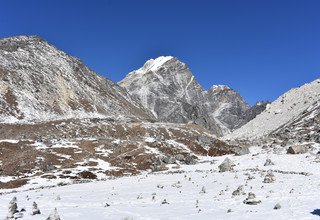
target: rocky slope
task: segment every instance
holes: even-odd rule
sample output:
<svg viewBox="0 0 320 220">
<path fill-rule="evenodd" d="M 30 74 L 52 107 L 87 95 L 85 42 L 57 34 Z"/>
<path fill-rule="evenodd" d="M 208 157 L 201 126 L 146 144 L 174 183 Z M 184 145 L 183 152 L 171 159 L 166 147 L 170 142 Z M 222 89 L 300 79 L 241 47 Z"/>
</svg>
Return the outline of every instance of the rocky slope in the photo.
<svg viewBox="0 0 320 220">
<path fill-rule="evenodd" d="M 200 126 L 181 124 L 153 123 L 126 123 L 112 122 L 106 119 L 70 119 L 32 124 L 1 124 L 0 131 L 0 188 L 13 188 L 32 183 L 36 177 L 44 180 L 58 182 L 64 180 L 79 182 L 90 179 L 104 179 L 111 176 L 119 176 L 132 175 L 144 172 L 150 172 L 166 170 L 171 167 L 178 167 L 183 164 L 196 164 L 200 156 L 212 156 L 230 154 L 240 155 L 249 153 L 248 149 L 230 145 L 217 139 Z"/>
<path fill-rule="evenodd" d="M 227 133 L 240 123 L 242 114 L 249 109 L 248 105 L 238 93 L 226 86 L 220 86 L 212 87 L 209 91 L 205 91 L 197 81 L 186 64 L 183 63 L 174 57 L 168 56 L 150 60 L 145 63 L 143 67 L 128 74 L 119 84 L 121 86 L 127 89 L 130 94 L 139 100 L 144 107 L 150 110 L 159 121 L 179 123 L 193 123 L 201 125 L 210 130 L 215 134 L 219 136 L 223 135 Z"/>
<path fill-rule="evenodd" d="M 239 128 L 248 122 L 252 120 L 258 115 L 266 109 L 267 105 L 271 103 L 272 102 L 266 101 L 259 101 L 254 105 L 249 108 L 249 109 L 244 112 L 241 118 L 242 118 L 242 120 L 240 119 L 238 123 L 234 128 L 235 129 Z"/>
<path fill-rule="evenodd" d="M 299 143 L 320 143 L 320 101 L 316 101 L 307 109 L 299 116 L 290 121 L 290 122 L 283 125 L 278 128 L 269 135 L 269 137 L 273 138 L 281 142 L 282 146 Z"/>
<path fill-rule="evenodd" d="M 270 104 L 268 104 L 265 110 L 254 119 L 224 138 L 227 139 L 240 139 L 252 141 L 258 141 L 262 139 L 270 140 L 270 138 L 277 138 L 281 140 L 286 140 L 291 139 L 292 141 L 317 140 L 319 135 L 319 127 L 318 123 L 319 117 L 320 93 L 320 78 L 310 83 L 304 85 L 298 88 L 292 89 L 281 96 L 276 100 Z"/>
<path fill-rule="evenodd" d="M 7 123 L 45 121 L 70 118 L 107 117 L 115 119 L 123 118 L 140 119 L 153 119 L 152 115 L 140 105 L 132 100 L 125 90 L 107 79 L 94 73 L 79 60 L 64 53 L 40 38 L 33 36 L 19 36 L 0 40 L 0 122 Z"/>
</svg>

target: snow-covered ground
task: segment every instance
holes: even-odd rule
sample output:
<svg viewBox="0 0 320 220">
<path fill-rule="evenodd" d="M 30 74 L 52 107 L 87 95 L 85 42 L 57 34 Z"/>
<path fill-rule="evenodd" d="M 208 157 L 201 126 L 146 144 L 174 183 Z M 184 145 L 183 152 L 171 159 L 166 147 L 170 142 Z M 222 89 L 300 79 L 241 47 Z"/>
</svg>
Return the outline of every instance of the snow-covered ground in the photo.
<svg viewBox="0 0 320 220">
<path fill-rule="evenodd" d="M 25 190 L 26 187 L 18 189 L 14 192 L 8 193 L 13 190 L 0 190 L 4 194 L 0 195 L 0 219 L 5 219 L 9 202 L 16 195 L 19 211 L 22 207 L 26 209 L 23 219 L 45 219 L 56 207 L 61 219 L 145 219 L 293 219 L 319 219 L 320 199 L 320 156 L 315 153 L 319 151 L 320 146 L 316 145 L 314 149 L 305 154 L 295 155 L 286 154 L 286 149 L 280 148 L 273 148 L 263 149 L 256 147 L 250 148 L 251 152 L 249 155 L 237 156 L 203 157 L 197 165 L 181 165 L 179 169 L 172 167 L 169 171 L 107 180 L 103 181 L 31 190 Z M 220 173 L 218 166 L 227 157 L 235 163 L 234 171 Z M 249 192 L 255 193 L 257 199 L 262 201 L 256 205 L 247 205 L 243 203 Z M 264 183 L 264 178 L 269 170 L 273 171 L 276 180 L 272 183 Z M 29 215 L 34 200 L 37 204 L 42 214 L 33 216 Z M 244 195 L 235 196 L 231 193 L 243 184 Z M 266 159 L 271 159 L 274 165 L 264 166 Z M 273 209 L 277 202 L 281 205 L 280 209 Z M 201 193 L 203 187 L 205 187 L 205 193 Z M 168 204 L 162 204 L 165 199 Z"/>
</svg>

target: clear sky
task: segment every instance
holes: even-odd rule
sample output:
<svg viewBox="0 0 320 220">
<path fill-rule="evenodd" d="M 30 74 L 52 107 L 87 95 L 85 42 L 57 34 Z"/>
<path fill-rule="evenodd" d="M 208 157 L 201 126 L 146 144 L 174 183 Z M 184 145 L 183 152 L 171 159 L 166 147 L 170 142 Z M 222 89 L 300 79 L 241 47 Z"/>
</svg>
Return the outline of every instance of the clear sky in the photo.
<svg viewBox="0 0 320 220">
<path fill-rule="evenodd" d="M 37 0 L 0 0 L 0 38 L 16 35 L 38 35 L 68 53 L 81 59 L 92 69 L 116 82 L 122 79 L 129 72 L 142 66 L 146 60 L 163 55 L 171 55 L 177 57 L 188 65 L 200 84 L 207 89 L 215 84 L 225 84 L 238 91 L 251 105 L 260 100 L 274 100 L 285 91 L 320 77 L 320 0 L 160 0 L 156 1 L 148 0 L 93 0 L 89 1 L 75 0 L 53 0 L 49 1 Z"/>
</svg>

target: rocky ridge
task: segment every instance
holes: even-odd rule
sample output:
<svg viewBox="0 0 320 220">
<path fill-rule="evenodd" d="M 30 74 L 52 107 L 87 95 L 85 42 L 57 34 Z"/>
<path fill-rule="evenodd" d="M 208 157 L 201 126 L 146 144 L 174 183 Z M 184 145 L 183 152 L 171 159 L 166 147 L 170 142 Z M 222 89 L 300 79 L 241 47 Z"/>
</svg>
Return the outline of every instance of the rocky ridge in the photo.
<svg viewBox="0 0 320 220">
<path fill-rule="evenodd" d="M 152 120 L 153 116 L 138 103 L 131 99 L 130 95 L 122 88 L 104 77 L 98 75 L 91 70 L 78 59 L 70 56 L 59 50 L 40 38 L 35 36 L 20 36 L 0 39 L 0 122 L 5 123 L 23 123 L 38 122 L 70 118 L 101 118 L 110 117 L 116 119 Z"/>
<path fill-rule="evenodd" d="M 178 123 L 192 123 L 201 125 L 215 134 L 221 136 L 228 133 L 235 128 L 237 124 L 244 123 L 241 117 L 250 107 L 238 93 L 226 86 L 214 86 L 207 91 L 202 88 L 195 78 L 186 64 L 171 56 L 165 56 L 147 61 L 141 68 L 130 73 L 118 84 L 125 88 L 134 97 L 139 100 L 144 107 L 150 110 L 159 121 Z"/>
</svg>

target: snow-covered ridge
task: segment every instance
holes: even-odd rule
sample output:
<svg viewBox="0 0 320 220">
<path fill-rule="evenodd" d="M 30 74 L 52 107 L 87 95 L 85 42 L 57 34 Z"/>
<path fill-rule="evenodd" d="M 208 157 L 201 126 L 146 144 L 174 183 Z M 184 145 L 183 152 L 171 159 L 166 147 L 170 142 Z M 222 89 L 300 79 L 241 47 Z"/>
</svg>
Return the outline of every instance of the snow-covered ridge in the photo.
<svg viewBox="0 0 320 220">
<path fill-rule="evenodd" d="M 225 85 L 213 85 L 212 88 L 211 86 L 209 90 L 230 90 L 231 88 L 229 86 Z"/>
<path fill-rule="evenodd" d="M 137 75 L 141 76 L 140 77 L 144 74 L 150 71 L 154 72 L 154 71 L 158 70 L 158 68 L 162 67 L 166 62 L 174 58 L 173 56 L 161 56 L 155 59 L 150 59 L 146 61 L 144 65 L 140 68 L 131 72 L 126 76 L 129 77 L 134 77 Z M 125 84 L 125 82 L 123 80 L 118 83 L 120 84 Z"/>
<path fill-rule="evenodd" d="M 155 71 L 160 67 L 166 62 L 174 58 L 171 56 L 161 56 L 155 59 L 152 59 L 148 60 L 142 68 L 145 71 L 149 71 L 147 70 L 154 71 Z"/>
<path fill-rule="evenodd" d="M 230 134 L 225 137 L 225 139 L 249 139 L 251 140 L 262 137 L 269 134 L 273 131 L 282 126 L 294 120 L 298 117 L 302 115 L 303 112 L 307 111 L 309 107 L 316 103 L 320 101 L 320 79 L 317 79 L 298 88 L 292 89 L 278 98 L 278 99 L 270 104 L 268 104 L 266 109 L 254 119 L 242 127 Z"/>
</svg>

